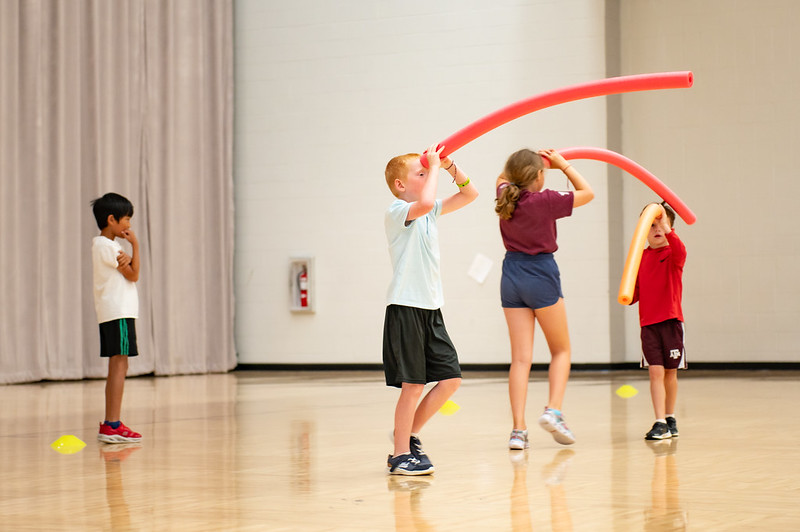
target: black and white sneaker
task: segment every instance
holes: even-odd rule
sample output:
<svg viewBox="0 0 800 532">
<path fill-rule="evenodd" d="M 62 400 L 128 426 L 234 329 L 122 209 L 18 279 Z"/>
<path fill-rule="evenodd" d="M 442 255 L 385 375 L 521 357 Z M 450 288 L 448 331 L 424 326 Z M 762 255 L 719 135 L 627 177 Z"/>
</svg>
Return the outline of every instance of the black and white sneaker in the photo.
<svg viewBox="0 0 800 532">
<path fill-rule="evenodd" d="M 410 451 L 415 458 L 419 461 L 421 465 L 425 466 L 429 466 L 433 467 L 431 462 L 427 455 L 422 448 L 420 439 L 414 436 L 410 436 Z"/>
<path fill-rule="evenodd" d="M 662 422 L 655 422 L 653 426 L 650 431 L 646 434 L 645 439 L 648 440 L 659 440 L 668 439 L 672 437 L 672 435 L 667 424 Z"/>
<path fill-rule="evenodd" d="M 399 475 L 425 475 L 433 473 L 433 467 L 431 464 L 425 465 L 421 464 L 419 460 L 410 453 L 406 453 L 393 458 L 391 455 L 388 456 L 387 465 L 390 474 Z"/>
<path fill-rule="evenodd" d="M 676 419 L 671 416 L 666 417 L 666 422 L 672 437 L 674 438 L 679 436 Z"/>
</svg>

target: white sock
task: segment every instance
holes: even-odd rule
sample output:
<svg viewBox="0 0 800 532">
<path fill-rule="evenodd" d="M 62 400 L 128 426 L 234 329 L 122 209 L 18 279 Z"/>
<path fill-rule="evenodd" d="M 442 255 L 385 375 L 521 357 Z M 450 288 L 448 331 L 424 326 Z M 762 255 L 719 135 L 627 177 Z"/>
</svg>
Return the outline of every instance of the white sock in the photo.
<svg viewBox="0 0 800 532">
<path fill-rule="evenodd" d="M 419 434 L 417 433 L 412 433 L 414 432 L 410 433 L 410 436 L 414 437 L 418 439 L 419 439 Z"/>
<path fill-rule="evenodd" d="M 666 424 L 666 419 L 656 419 L 656 422 L 659 423 L 659 422 L 662 423 Z"/>
<path fill-rule="evenodd" d="M 667 414 L 666 417 L 668 418 L 673 417 L 671 418 L 676 419 L 674 414 Z"/>
</svg>

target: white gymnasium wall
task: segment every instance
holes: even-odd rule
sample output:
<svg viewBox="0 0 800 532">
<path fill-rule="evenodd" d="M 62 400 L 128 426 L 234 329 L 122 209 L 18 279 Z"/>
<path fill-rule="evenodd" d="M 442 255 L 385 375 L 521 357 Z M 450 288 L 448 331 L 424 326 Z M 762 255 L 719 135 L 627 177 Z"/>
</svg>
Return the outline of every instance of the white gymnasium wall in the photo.
<svg viewBox="0 0 800 532">
<path fill-rule="evenodd" d="M 383 227 L 383 213 L 393 198 L 382 177 L 385 164 L 393 155 L 424 149 L 488 113 L 520 99 L 549 90 L 605 77 L 604 2 L 599 0 L 461 1 L 419 2 L 237 0 L 236 9 L 235 181 L 236 199 L 236 339 L 240 363 L 380 363 L 385 294 L 391 274 Z M 503 252 L 493 208 L 494 182 L 508 154 L 521 147 L 606 146 L 606 103 L 600 98 L 558 106 L 512 122 L 458 150 L 453 157 L 476 183 L 482 196 L 469 207 L 440 219 L 445 298 L 444 316 L 463 363 L 507 363 L 509 359 L 507 332 L 499 302 L 499 276 Z M 575 363 L 609 362 L 609 297 L 615 297 L 617 286 L 609 287 L 607 168 L 602 163 L 582 162 L 576 164 L 596 188 L 596 200 L 559 225 L 559 261 L 566 296 Z M 305 254 L 315 257 L 316 313 L 295 315 L 289 311 L 288 258 Z M 477 252 L 489 256 L 495 265 L 482 286 L 466 275 Z M 537 336 L 534 362 L 550 360 L 543 337 Z M 439 196 L 456 191 L 442 172 Z M 553 172 L 547 186 L 563 188 L 566 179 Z"/>
<path fill-rule="evenodd" d="M 692 70 L 696 75 L 693 89 L 653 94 L 623 103 L 623 141 L 626 153 L 663 179 L 696 213 L 699 221 L 691 227 L 679 221 L 676 229 L 687 244 L 688 257 L 683 281 L 688 360 L 714 362 L 800 362 L 800 281 L 800 227 L 795 216 L 800 184 L 798 178 L 800 114 L 797 92 L 800 85 L 799 34 L 800 2 L 785 0 L 749 2 L 677 0 L 669 2 L 650 0 L 621 0 L 622 68 L 626 71 Z M 629 180 L 624 191 L 626 243 L 632 233 L 640 209 L 654 198 Z M 626 332 L 627 356 L 637 360 L 639 343 L 635 311 L 627 315 Z"/>
</svg>

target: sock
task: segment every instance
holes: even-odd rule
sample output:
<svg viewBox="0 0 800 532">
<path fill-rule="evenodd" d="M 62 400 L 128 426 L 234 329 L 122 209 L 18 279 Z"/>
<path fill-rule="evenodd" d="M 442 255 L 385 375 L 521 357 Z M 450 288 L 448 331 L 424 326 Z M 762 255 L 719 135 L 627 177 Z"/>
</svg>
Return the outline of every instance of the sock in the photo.
<svg viewBox="0 0 800 532">
<path fill-rule="evenodd" d="M 412 433 L 414 432 L 410 433 L 410 436 L 414 437 L 418 439 L 419 439 L 419 434 L 417 433 Z"/>
<path fill-rule="evenodd" d="M 666 419 L 656 419 L 657 424 L 658 423 L 662 423 L 666 424 Z"/>
<path fill-rule="evenodd" d="M 674 419 L 675 419 L 675 415 L 673 414 L 666 414 L 666 418 L 670 418 L 670 417 Z"/>
<path fill-rule="evenodd" d="M 104 421 L 104 424 L 109 426 L 113 429 L 118 429 L 121 423 L 121 421 L 110 422 L 108 421 Z"/>
</svg>

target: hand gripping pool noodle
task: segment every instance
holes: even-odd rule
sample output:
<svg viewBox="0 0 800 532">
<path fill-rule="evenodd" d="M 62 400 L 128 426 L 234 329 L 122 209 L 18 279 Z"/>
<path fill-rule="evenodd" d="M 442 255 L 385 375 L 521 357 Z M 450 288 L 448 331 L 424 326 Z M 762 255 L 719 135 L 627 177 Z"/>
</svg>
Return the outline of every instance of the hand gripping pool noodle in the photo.
<svg viewBox="0 0 800 532">
<path fill-rule="evenodd" d="M 467 126 L 439 143 L 437 147 L 445 146 L 440 157 L 446 157 L 466 144 L 497 127 L 517 118 L 545 108 L 577 100 L 606 95 L 640 91 L 691 87 L 693 83 L 693 75 L 691 71 L 680 71 L 616 77 L 579 84 L 554 90 L 522 100 L 494 112 Z M 420 160 L 427 169 L 427 158 L 424 153 Z"/>
<path fill-rule="evenodd" d="M 650 204 L 645 209 L 640 217 L 631 242 L 624 267 L 618 295 L 618 302 L 623 305 L 628 305 L 632 302 L 634 290 L 642 255 L 650 228 L 654 220 L 662 216 L 662 210 L 660 204 Z"/>
<path fill-rule="evenodd" d="M 696 216 L 686 204 L 661 181 L 653 174 L 632 160 L 618 153 L 601 148 L 587 147 L 573 147 L 557 150 L 566 160 L 583 159 L 591 159 L 614 165 L 624 170 L 638 179 L 669 204 L 672 209 L 689 225 L 696 223 Z M 549 161 L 544 157 L 545 166 L 549 166 Z"/>
</svg>

